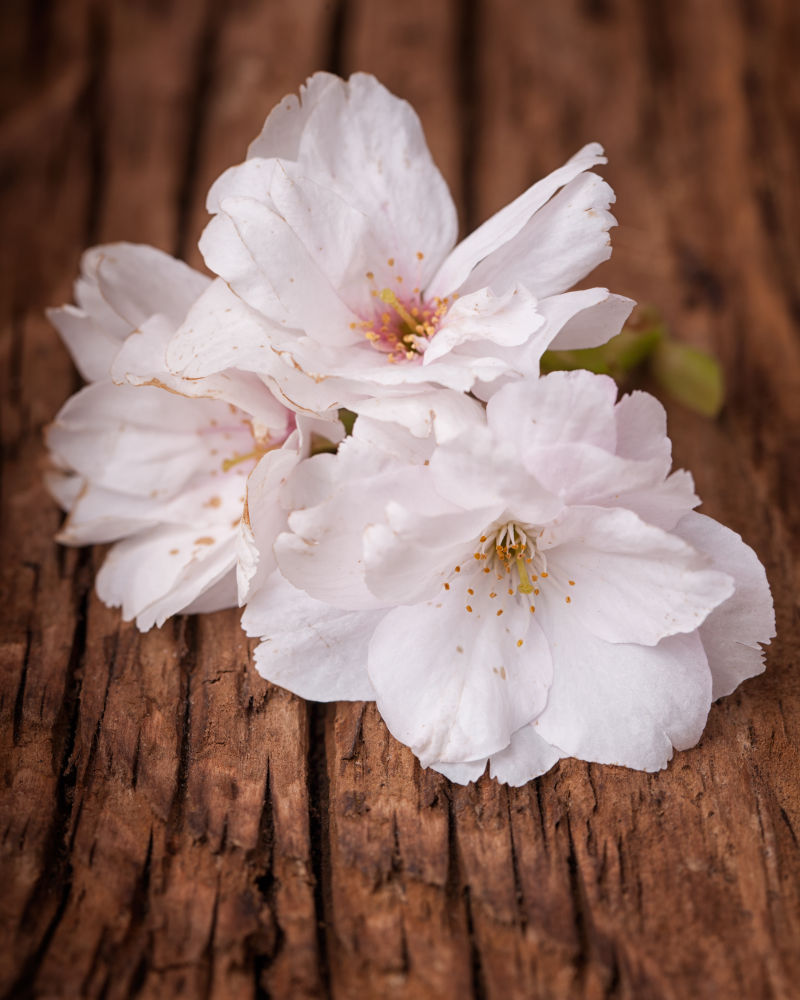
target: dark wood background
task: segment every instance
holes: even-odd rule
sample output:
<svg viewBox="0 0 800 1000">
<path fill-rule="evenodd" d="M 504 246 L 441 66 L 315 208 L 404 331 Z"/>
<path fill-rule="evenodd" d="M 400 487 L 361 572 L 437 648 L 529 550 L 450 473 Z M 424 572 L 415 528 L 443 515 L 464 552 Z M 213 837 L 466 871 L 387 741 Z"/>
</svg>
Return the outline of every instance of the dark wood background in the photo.
<svg viewBox="0 0 800 1000">
<path fill-rule="evenodd" d="M 92 2 L 88 0 L 5 0 L 0 25 L 2 380 L 2 715 L 0 857 L 0 994 L 6 997 L 347 998 L 784 998 L 800 996 L 800 685 L 796 617 L 800 474 L 800 73 L 800 7 L 795 0 L 419 0 Z M 69 300 L 80 252 L 90 242 L 145 240 L 196 262 L 207 185 L 242 154 L 272 104 L 317 68 L 372 71 L 415 104 L 468 229 L 591 139 L 605 143 L 611 162 L 605 173 L 618 193 L 615 257 L 597 280 L 662 310 L 677 336 L 718 353 L 727 374 L 729 401 L 718 423 L 669 407 L 677 463 L 692 468 L 707 511 L 742 533 L 766 563 L 777 604 L 779 638 L 768 651 L 768 671 L 713 707 L 703 741 L 656 776 L 568 760 L 540 780 L 513 791 L 484 780 L 464 789 L 419 769 L 410 753 L 391 739 L 371 705 L 308 705 L 256 677 L 235 611 L 174 622 L 143 637 L 98 602 L 91 588 L 103 552 L 62 550 L 51 541 L 61 516 L 42 488 L 42 429 L 79 381 L 42 309 Z"/>
</svg>

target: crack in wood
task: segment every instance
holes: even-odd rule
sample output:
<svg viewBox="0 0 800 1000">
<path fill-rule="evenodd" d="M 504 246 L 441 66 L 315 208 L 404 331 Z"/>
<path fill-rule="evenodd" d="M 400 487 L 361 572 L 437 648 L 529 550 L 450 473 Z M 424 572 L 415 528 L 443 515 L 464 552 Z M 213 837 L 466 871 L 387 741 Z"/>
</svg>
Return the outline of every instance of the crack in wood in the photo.
<svg viewBox="0 0 800 1000">
<path fill-rule="evenodd" d="M 327 996 L 331 993 L 330 959 L 328 948 L 335 943 L 329 939 L 326 929 L 331 926 L 332 895 L 330 877 L 330 790 L 327 755 L 327 704 L 309 703 L 308 708 L 309 750 L 308 771 L 309 823 L 311 865 L 314 881 L 314 898 L 319 968 L 320 978 Z"/>
</svg>

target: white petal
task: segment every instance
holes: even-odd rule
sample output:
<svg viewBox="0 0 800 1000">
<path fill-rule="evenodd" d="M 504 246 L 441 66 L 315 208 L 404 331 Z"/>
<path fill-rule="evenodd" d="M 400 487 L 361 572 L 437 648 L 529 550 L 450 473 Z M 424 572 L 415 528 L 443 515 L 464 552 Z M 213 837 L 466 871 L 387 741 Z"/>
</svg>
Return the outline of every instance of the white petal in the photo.
<svg viewBox="0 0 800 1000">
<path fill-rule="evenodd" d="M 391 501 L 386 507 L 386 524 L 368 524 L 364 533 L 364 555 L 365 579 L 370 591 L 383 601 L 394 604 L 410 604 L 432 597 L 441 589 L 443 582 L 451 577 L 456 565 L 471 563 L 480 533 L 502 513 L 501 506 L 436 514 L 436 510 L 411 511 Z"/>
<path fill-rule="evenodd" d="M 550 770 L 564 754 L 541 737 L 535 723 L 521 728 L 512 735 L 510 746 L 490 756 L 490 775 L 499 781 L 514 786 L 520 786 Z"/>
<path fill-rule="evenodd" d="M 119 337 L 108 331 L 107 327 L 99 326 L 94 318 L 84 311 L 73 306 L 68 305 L 58 309 L 50 309 L 46 311 L 47 317 L 58 331 L 84 381 L 93 382 L 108 378 L 113 360 L 120 345 Z M 122 337 L 128 332 L 127 325 L 121 324 L 123 329 Z"/>
<path fill-rule="evenodd" d="M 249 198 L 264 202 L 270 201 L 270 190 L 275 172 L 281 169 L 281 161 L 273 158 L 248 158 L 246 161 L 229 168 L 214 182 L 208 193 L 206 206 L 210 214 L 217 214 L 223 211 L 222 204 L 227 198 Z"/>
<path fill-rule="evenodd" d="M 68 506 L 69 514 L 55 538 L 61 543 L 71 545 L 102 544 L 116 540 L 152 526 L 158 522 L 156 503 L 145 497 L 137 497 L 99 487 L 81 477 L 74 477 L 81 487 Z"/>
<path fill-rule="evenodd" d="M 466 573 L 437 599 L 414 606 L 393 608 L 376 628 L 369 650 L 369 670 L 379 710 L 392 733 L 415 752 L 424 767 L 435 761 L 465 762 L 487 755 L 507 746 L 514 731 L 532 720 L 544 707 L 551 678 L 551 664 L 548 645 L 525 601 L 517 597 L 490 598 L 478 567 L 470 575 Z M 474 596 L 466 590 L 474 582 Z"/>
<path fill-rule="evenodd" d="M 698 513 L 689 513 L 677 526 L 676 533 L 696 548 L 709 556 L 715 567 L 734 577 L 736 590 L 730 598 L 709 614 L 699 631 L 711 668 L 713 683 L 712 697 L 716 699 L 731 693 L 743 680 L 764 672 L 763 651 L 759 644 L 767 644 L 775 634 L 775 618 L 773 604 L 764 568 L 751 548 L 744 543 L 739 535 L 712 519 Z"/>
<path fill-rule="evenodd" d="M 221 280 L 217 278 L 197 301 L 167 346 L 165 361 L 168 369 L 177 375 L 189 378 L 201 378 L 233 367 L 249 371 L 268 371 L 271 363 L 276 363 L 271 357 L 270 328 L 261 316 L 247 305 Z"/>
<path fill-rule="evenodd" d="M 635 305 L 635 301 L 600 288 L 565 293 L 540 300 L 539 307 L 548 322 L 549 328 L 557 332 L 548 345 L 553 350 L 571 350 L 595 347 L 606 343 L 619 333 Z"/>
<path fill-rule="evenodd" d="M 569 613 L 598 637 L 613 643 L 640 643 L 651 647 L 667 636 L 696 630 L 711 611 L 733 594 L 733 580 L 729 575 L 710 568 L 710 560 L 676 536 L 646 524 L 629 510 L 575 507 L 566 512 L 559 524 L 545 528 L 538 542 L 546 551 L 548 575 L 546 590 L 557 601 L 567 601 Z"/>
<path fill-rule="evenodd" d="M 277 535 L 286 528 L 287 513 L 280 503 L 280 491 L 287 478 L 300 459 L 296 444 L 293 440 L 284 447 L 268 453 L 262 458 L 247 480 L 247 499 L 239 534 L 237 579 L 240 605 L 245 603 L 251 593 L 259 589 L 276 566 L 273 550 L 273 544 Z"/>
<path fill-rule="evenodd" d="M 513 734 L 509 746 L 487 757 L 466 763 L 454 764 L 447 762 L 437 762 L 429 766 L 446 776 L 450 781 L 464 785 L 479 780 L 486 768 L 486 763 L 490 764 L 490 777 L 512 786 L 520 786 L 550 770 L 564 754 L 539 737 L 535 723 L 522 727 Z"/>
<path fill-rule="evenodd" d="M 440 773 L 453 783 L 464 785 L 477 781 L 484 773 L 488 759 L 486 756 L 475 761 L 459 764 L 444 762 L 429 763 L 428 767 Z"/>
<path fill-rule="evenodd" d="M 300 95 L 291 94 L 284 97 L 268 116 L 260 134 L 248 147 L 248 158 L 257 157 L 281 157 L 289 159 L 297 159 L 299 142 L 312 111 L 323 101 L 327 90 L 344 88 L 346 84 L 338 76 L 325 72 L 316 72 L 300 89 Z M 209 212 L 215 209 L 209 205 Z"/>
<path fill-rule="evenodd" d="M 595 500 L 599 506 L 623 507 L 634 512 L 645 522 L 667 531 L 672 531 L 681 519 L 701 502 L 694 490 L 693 477 L 686 470 L 677 470 L 660 483 L 648 484 L 643 488 L 624 488 L 621 481 L 619 494 Z"/>
<path fill-rule="evenodd" d="M 300 103 L 292 94 L 272 111 L 259 138 L 249 148 L 248 157 L 279 157 L 293 161 L 370 219 L 382 221 L 377 234 L 383 234 L 378 258 L 369 265 L 379 278 L 392 257 L 410 282 L 423 287 L 456 238 L 456 214 L 446 185 L 431 159 L 416 113 L 408 104 L 392 95 L 372 77 L 358 72 L 346 82 L 328 74 L 317 73 L 302 87 Z M 221 198 L 234 187 L 227 177 L 222 188 L 212 189 L 211 211 L 216 211 Z"/>
<path fill-rule="evenodd" d="M 564 504 L 560 498 L 541 484 L 521 466 L 517 443 L 500 439 L 486 427 L 477 427 L 436 449 L 430 461 L 430 468 L 439 494 L 464 508 L 497 508 L 497 517 L 507 507 L 512 516 L 524 522 L 535 524 L 546 523 L 558 514 Z"/>
<path fill-rule="evenodd" d="M 185 614 L 206 614 L 233 607 L 237 604 L 237 587 L 235 570 L 232 568 L 215 583 L 205 590 L 181 611 Z"/>
<path fill-rule="evenodd" d="M 167 618 L 185 609 L 234 569 L 235 559 L 235 542 L 233 530 L 216 537 L 197 535 L 197 529 L 181 529 L 171 526 L 162 526 L 126 539 L 113 546 L 98 574 L 96 584 L 98 595 L 103 602 L 111 606 L 121 606 L 124 620 L 135 619 L 140 630 L 146 631 L 154 625 L 160 627 Z"/>
<path fill-rule="evenodd" d="M 302 697 L 321 702 L 341 700 L 373 700 L 374 693 L 367 671 L 367 648 L 374 629 L 385 613 L 381 611 L 357 612 L 339 610 L 317 601 L 293 587 L 277 572 L 271 575 L 248 604 L 241 621 L 248 635 L 262 638 L 255 654 L 256 668 L 262 676 Z"/>
<path fill-rule="evenodd" d="M 514 238 L 537 211 L 554 195 L 557 190 L 582 172 L 595 165 L 606 162 L 602 147 L 595 142 L 584 147 L 564 165 L 533 185 L 520 196 L 489 219 L 459 244 L 446 259 L 426 290 L 426 295 L 443 297 L 459 289 L 475 266 L 488 256 Z"/>
<path fill-rule="evenodd" d="M 67 402 L 48 431 L 47 442 L 62 463 L 76 470 L 97 485 L 112 490 L 161 500 L 173 497 L 198 473 L 219 470 L 225 457 L 249 452 L 254 447 L 249 423 L 243 413 L 233 414 L 227 404 L 201 399 L 190 401 L 157 388 L 120 386 L 109 383 L 97 383 L 83 389 Z"/>
<path fill-rule="evenodd" d="M 567 755 L 601 763 L 622 765 L 652 772 L 666 766 L 674 748 L 685 749 L 695 744 L 702 732 L 711 701 L 711 677 L 703 647 L 697 633 L 666 638 L 655 647 L 606 643 L 584 628 L 562 603 L 545 601 L 542 606 L 554 664 L 554 677 L 546 707 L 534 726 L 540 737 Z"/>
<path fill-rule="evenodd" d="M 665 476 L 669 470 L 671 462 L 671 443 L 667 435 L 667 417 L 663 405 L 650 393 L 635 391 L 621 397 L 614 410 L 617 430 L 617 440 L 616 453 L 622 457 L 639 460 L 647 460 L 658 456 L 662 459 Z"/>
<path fill-rule="evenodd" d="M 470 369 L 477 381 L 472 387 L 472 393 L 482 400 L 488 400 L 503 387 L 521 377 L 538 377 L 543 352 L 560 345 L 561 332 L 568 331 L 570 341 L 603 344 L 617 333 L 633 303 L 611 295 L 604 289 L 596 288 L 554 296 L 537 301 L 536 309 L 539 315 L 536 328 L 523 342 L 511 346 L 477 342 L 463 344 L 449 359 L 466 361 L 466 354 L 472 358 Z M 427 364 L 430 353 L 430 348 L 425 355 Z M 480 359 L 480 352 L 487 356 Z"/>
<path fill-rule="evenodd" d="M 452 397 L 459 402 L 447 400 L 446 406 L 461 412 L 469 412 L 476 422 L 482 422 L 482 413 L 479 417 L 469 405 L 470 401 L 463 394 L 450 392 L 446 390 L 433 390 L 411 397 L 386 397 L 365 401 L 365 409 L 378 413 L 377 417 L 360 413 L 353 426 L 351 438 L 340 451 L 340 455 L 350 461 L 358 462 L 360 457 L 373 450 L 409 464 L 423 465 L 433 452 L 434 441 L 430 434 L 431 424 L 438 425 L 438 417 L 428 412 L 428 421 L 422 421 L 419 412 L 429 400 L 431 406 L 445 396 Z"/>
<path fill-rule="evenodd" d="M 427 365 L 466 343 L 475 342 L 486 342 L 484 350 L 490 354 L 492 345 L 506 346 L 517 346 L 528 340 L 543 324 L 543 320 L 537 309 L 536 299 L 522 286 L 510 286 L 503 295 L 497 295 L 489 288 L 484 288 L 458 299 L 442 319 L 442 325 L 432 338 L 423 357 L 423 363 Z"/>
<path fill-rule="evenodd" d="M 151 246 L 121 243 L 93 248 L 91 261 L 86 268 L 94 267 L 100 292 L 104 299 L 118 315 L 126 321 L 129 331 L 135 329 L 154 314 L 162 314 L 176 327 L 181 323 L 191 305 L 207 287 L 210 279 L 182 262 Z"/>
<path fill-rule="evenodd" d="M 208 267 L 222 277 L 243 301 L 279 327 L 303 330 L 321 343 L 346 344 L 354 339 L 350 323 L 361 319 L 348 309 L 311 253 L 285 219 L 271 206 L 249 198 L 230 197 L 223 202 L 223 212 L 212 219 L 201 237 L 200 248 Z"/>
<path fill-rule="evenodd" d="M 251 417 L 261 430 L 278 439 L 287 433 L 290 416 L 289 410 L 277 400 L 265 383 L 256 375 L 248 371 L 240 371 L 233 367 L 202 378 L 176 376 L 166 367 L 166 355 L 172 340 L 173 328 L 163 317 L 154 316 L 126 339 L 113 362 L 110 374 L 116 383 L 137 386 L 154 386 L 190 398 L 203 398 L 219 400 L 232 405 Z M 215 316 L 210 307 L 204 316 L 209 323 Z M 217 327 L 217 339 L 225 336 L 222 329 Z M 204 295 L 199 301 L 208 301 Z"/>
<path fill-rule="evenodd" d="M 499 294 L 516 282 L 523 284 L 537 297 L 542 298 L 566 291 L 611 255 L 611 247 L 607 230 L 617 222 L 607 210 L 615 196 L 608 184 L 595 174 L 583 173 L 569 183 L 530 219 L 520 232 L 477 266 L 459 290 L 464 293 L 490 284 Z"/>
<path fill-rule="evenodd" d="M 341 445 L 337 456 L 320 455 L 301 463 L 287 482 L 283 503 L 292 510 L 288 521 L 293 534 L 283 533 L 277 538 L 274 549 L 281 572 L 293 583 L 317 599 L 339 607 L 357 610 L 374 608 L 383 605 L 365 585 L 363 570 L 363 533 L 365 524 L 382 521 L 387 504 L 394 501 L 429 495 L 424 468 L 397 462 L 393 457 L 350 437 Z"/>
<path fill-rule="evenodd" d="M 330 187 L 305 174 L 303 168 L 296 163 L 274 160 L 249 160 L 227 173 L 217 184 L 221 200 L 217 212 L 229 211 L 243 238 L 246 233 L 239 222 L 250 206 L 261 205 L 263 211 L 276 214 L 287 228 L 275 228 L 275 240 L 301 246 L 314 266 L 294 269 L 289 284 L 307 283 L 308 287 L 291 288 L 281 294 L 278 278 L 282 264 L 278 260 L 272 269 L 264 256 L 260 258 L 262 268 L 283 300 L 313 293 L 312 286 L 322 275 L 343 301 L 362 316 L 370 316 L 375 310 L 367 272 L 378 268 L 378 261 L 385 266 L 381 218 L 371 219 Z M 267 315 L 281 317 L 271 303 Z M 269 225 L 275 227 L 271 216 L 267 213 Z M 281 255 L 281 245 L 276 245 L 276 254 Z"/>
<path fill-rule="evenodd" d="M 432 436 L 440 443 L 451 440 L 470 426 L 480 426 L 484 423 L 483 409 L 477 401 L 461 392 L 435 388 L 427 390 L 421 389 L 412 396 L 378 396 L 355 403 L 355 410 L 363 416 L 389 425 L 393 423 L 407 429 L 416 437 L 425 438 Z"/>
<path fill-rule="evenodd" d="M 86 481 L 82 476 L 55 468 L 47 470 L 44 475 L 44 479 L 46 487 L 52 496 L 63 510 L 69 510 L 76 501 L 86 485 Z"/>
<path fill-rule="evenodd" d="M 343 87 L 327 87 L 311 113 L 300 140 L 297 159 L 299 165 L 374 222 L 374 235 L 382 240 L 383 255 L 372 267 L 380 287 L 394 281 L 396 273 L 402 275 L 407 286 L 424 288 L 455 240 L 457 228 L 456 212 L 447 185 L 432 160 L 417 114 L 407 102 L 394 96 L 372 76 L 356 72 Z"/>
<path fill-rule="evenodd" d="M 567 372 L 554 372 L 537 380 L 529 379 L 510 384 L 493 395 L 487 406 L 487 423 L 499 440 L 511 432 L 522 453 L 541 447 L 569 443 L 591 444 L 612 453 L 616 450 L 617 434 L 614 407 L 618 388 L 611 378 L 578 370 Z"/>
<path fill-rule="evenodd" d="M 445 183 L 432 161 L 416 114 L 407 103 L 394 97 L 371 76 L 356 74 L 347 82 L 319 81 L 301 124 L 295 120 L 287 146 L 294 162 L 253 159 L 227 172 L 216 184 L 209 201 L 213 210 L 229 213 L 248 249 L 252 251 L 265 278 L 283 302 L 294 297 L 297 309 L 305 300 L 307 317 L 296 324 L 311 333 L 308 317 L 313 310 L 305 289 L 289 287 L 288 278 L 314 280 L 298 250 L 298 244 L 353 309 L 370 305 L 367 270 L 374 274 L 377 287 L 394 287 L 398 274 L 410 287 L 423 287 L 456 238 L 455 210 Z M 218 245 L 227 242 L 230 234 L 213 224 L 201 242 L 209 266 L 232 283 L 245 300 L 279 322 L 288 321 L 244 273 L 242 255 L 236 251 L 220 256 Z M 253 227 L 260 229 L 275 252 L 271 262 Z M 284 229 L 269 214 L 270 208 L 287 224 Z M 270 144 L 267 140 L 252 147 L 265 153 Z M 318 336 L 325 341 L 324 325 L 317 325 Z"/>
<path fill-rule="evenodd" d="M 81 374 L 88 382 L 98 381 L 108 377 L 112 362 L 122 340 L 134 329 L 156 313 L 164 314 L 175 325 L 179 324 L 192 302 L 205 289 L 209 279 L 177 260 L 152 247 L 120 243 L 95 247 L 85 252 L 81 261 L 81 275 L 75 285 L 75 297 L 79 307 L 68 306 L 48 311 L 48 317 L 59 331 Z"/>
</svg>

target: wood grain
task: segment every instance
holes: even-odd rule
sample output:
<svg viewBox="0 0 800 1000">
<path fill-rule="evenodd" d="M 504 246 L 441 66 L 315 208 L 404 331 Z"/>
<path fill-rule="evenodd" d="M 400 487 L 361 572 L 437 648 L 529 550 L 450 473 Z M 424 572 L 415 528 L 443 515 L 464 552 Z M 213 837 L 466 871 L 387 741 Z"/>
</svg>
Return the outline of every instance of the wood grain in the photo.
<svg viewBox="0 0 800 1000">
<path fill-rule="evenodd" d="M 800 476 L 800 88 L 800 8 L 789 0 L 563 0 L 450 0 L 379 4 L 364 0 L 212 3 L 14 0 L 3 8 L 0 36 L 0 151 L 2 342 L 0 413 L 2 440 L 0 902 L 0 995 L 7 997 L 366 998 L 792 998 L 800 981 L 800 689 L 796 611 Z M 779 637 L 768 652 L 768 671 L 713 707 L 701 744 L 655 776 L 568 760 L 526 788 L 507 790 L 485 780 L 463 789 L 420 767 L 388 734 L 372 705 L 307 705 L 256 676 L 234 612 L 176 621 L 143 636 L 98 602 L 91 589 L 102 551 L 59 549 L 52 541 L 60 516 L 42 487 L 42 429 L 79 381 L 42 308 L 68 300 L 81 249 L 98 240 L 148 241 L 197 263 L 205 191 L 218 172 L 240 159 L 270 106 L 317 68 L 369 70 L 415 104 L 461 211 L 462 227 L 472 226 L 591 139 L 604 141 L 618 198 L 614 258 L 596 277 L 618 291 L 659 306 L 680 338 L 717 352 L 728 379 L 728 405 L 714 424 L 670 406 L 676 463 L 692 468 L 707 511 L 742 533 L 764 559 L 776 598 Z"/>
</svg>

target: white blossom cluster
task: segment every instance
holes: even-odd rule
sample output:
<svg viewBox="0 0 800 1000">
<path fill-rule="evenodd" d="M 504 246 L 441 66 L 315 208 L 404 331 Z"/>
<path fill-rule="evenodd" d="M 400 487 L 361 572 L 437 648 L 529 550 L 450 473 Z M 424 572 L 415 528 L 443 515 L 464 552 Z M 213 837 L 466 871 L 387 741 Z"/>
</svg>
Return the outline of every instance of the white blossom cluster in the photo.
<svg viewBox="0 0 800 1000">
<path fill-rule="evenodd" d="M 255 660 L 261 675 L 309 700 L 374 699 L 388 727 L 421 761 L 462 783 L 485 772 L 512 785 L 524 783 L 567 756 L 655 771 L 699 739 L 712 701 L 763 669 L 761 645 L 775 633 L 772 604 L 763 566 L 739 536 L 699 512 L 690 474 L 672 469 L 662 405 L 642 391 L 621 397 L 612 379 L 580 370 L 538 375 L 543 351 L 599 346 L 618 333 L 634 303 L 603 288 L 570 289 L 610 255 L 613 191 L 592 169 L 605 162 L 601 146 L 591 143 L 457 244 L 455 207 L 411 107 L 364 73 L 345 80 L 320 72 L 273 110 L 242 163 L 224 172 L 208 193 L 210 220 L 199 245 L 213 279 L 150 247 L 116 243 L 86 252 L 72 305 L 49 313 L 88 384 L 65 404 L 48 433 L 51 492 L 69 514 L 57 539 L 67 544 L 114 542 L 97 578 L 98 594 L 145 630 L 176 614 L 244 605 L 243 627 L 259 640 Z"/>
</svg>

